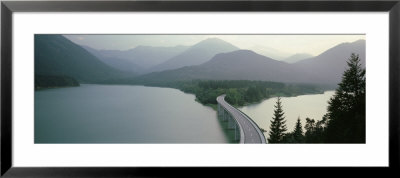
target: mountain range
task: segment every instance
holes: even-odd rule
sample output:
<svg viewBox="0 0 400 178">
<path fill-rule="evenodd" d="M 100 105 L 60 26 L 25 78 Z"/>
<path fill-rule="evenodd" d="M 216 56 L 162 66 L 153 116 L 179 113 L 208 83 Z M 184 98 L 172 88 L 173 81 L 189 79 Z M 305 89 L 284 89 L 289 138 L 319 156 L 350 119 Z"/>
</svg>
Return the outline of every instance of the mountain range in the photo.
<svg viewBox="0 0 400 178">
<path fill-rule="evenodd" d="M 179 54 L 186 50 L 189 47 L 185 46 L 165 47 L 138 46 L 132 49 L 126 50 L 99 50 L 86 46 L 81 46 L 91 53 L 97 57 L 102 61 L 113 67 L 123 71 L 127 71 L 140 73 L 144 73 L 150 68 L 162 63 Z"/>
<path fill-rule="evenodd" d="M 319 80 L 315 80 L 314 82 L 323 83 L 338 83 L 341 79 L 343 73 L 347 68 L 347 62 L 350 57 L 352 53 L 358 54 L 361 60 L 361 67 L 365 68 L 366 64 L 366 56 L 365 47 L 366 45 L 365 40 L 360 40 L 350 43 L 343 43 L 331 48 L 319 55 L 308 59 L 302 60 L 293 64 L 297 68 L 308 73 L 312 76 L 318 76 Z"/>
<path fill-rule="evenodd" d="M 112 67 L 102 62 L 96 57 L 80 46 L 72 42 L 63 36 L 61 35 L 54 35 L 36 34 L 34 37 L 34 41 L 35 75 L 52 76 L 67 76 L 72 77 L 81 82 L 87 82 L 91 83 L 109 79 L 135 76 L 136 74 L 131 72 L 129 73 L 123 72 Z"/>
<path fill-rule="evenodd" d="M 112 50 L 99 50 L 84 46 L 80 46 L 70 41 L 61 35 L 35 35 L 35 74 L 46 75 L 64 75 L 73 77 L 81 81 L 93 83 L 110 80 L 117 81 L 121 78 L 120 83 L 127 83 L 135 81 L 146 82 L 160 82 L 199 79 L 226 80 L 258 80 L 297 83 L 337 84 L 340 80 L 343 72 L 346 68 L 346 62 L 352 53 L 358 54 L 362 60 L 362 64 L 365 68 L 365 40 L 361 40 L 350 43 L 343 43 L 331 48 L 319 55 L 314 57 L 307 54 L 300 54 L 287 58 L 288 62 L 276 60 L 269 56 L 265 56 L 250 50 L 244 50 L 218 38 L 212 38 L 204 40 L 192 46 L 160 47 L 140 46 L 126 51 Z"/>
<path fill-rule="evenodd" d="M 287 82 L 291 81 L 289 75 L 280 75 L 282 70 L 287 71 L 293 71 L 292 65 L 266 57 L 249 50 L 237 50 L 229 53 L 221 53 L 216 55 L 209 61 L 203 64 L 195 66 L 189 66 L 173 70 L 169 70 L 160 72 L 156 72 L 149 74 L 137 77 L 138 80 L 145 81 L 155 81 L 155 82 L 184 80 L 201 79 L 228 80 L 261 80 L 274 81 L 278 80 L 283 82 Z"/>
<path fill-rule="evenodd" d="M 282 60 L 288 63 L 295 63 L 302 60 L 314 57 L 315 56 L 310 55 L 312 54 L 302 53 L 299 53 L 292 55 Z"/>
<path fill-rule="evenodd" d="M 352 53 L 359 54 L 364 67 L 365 65 L 365 40 L 361 40 L 351 43 L 346 43 L 340 44 L 328 50 L 320 55 L 291 64 L 266 57 L 249 50 L 238 50 L 227 53 L 221 53 L 216 55 L 209 61 L 200 65 L 183 67 L 178 69 L 152 73 L 146 75 L 138 76 L 135 80 L 144 81 L 151 81 L 158 82 L 165 81 L 201 79 L 228 80 L 258 80 L 297 83 L 337 84 L 340 80 L 342 74 L 346 68 L 346 62 Z"/>
<path fill-rule="evenodd" d="M 150 69 L 150 72 L 169 70 L 175 69 L 183 67 L 188 66 L 198 65 L 208 61 L 215 55 L 219 53 L 228 52 L 234 51 L 240 49 L 235 46 L 229 43 L 224 41 L 217 38 L 209 38 L 198 43 L 190 47 L 182 53 Z"/>
</svg>

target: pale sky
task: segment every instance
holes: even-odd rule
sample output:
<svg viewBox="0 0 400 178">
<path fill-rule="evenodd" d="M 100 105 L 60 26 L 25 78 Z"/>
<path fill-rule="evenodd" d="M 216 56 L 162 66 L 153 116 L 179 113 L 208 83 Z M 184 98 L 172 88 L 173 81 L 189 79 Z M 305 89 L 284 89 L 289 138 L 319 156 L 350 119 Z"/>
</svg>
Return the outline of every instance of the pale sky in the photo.
<svg viewBox="0 0 400 178">
<path fill-rule="evenodd" d="M 97 49 L 124 50 L 134 48 L 140 45 L 147 46 L 165 46 L 163 47 L 182 45 L 188 46 L 193 45 L 207 38 L 219 38 L 236 46 L 242 49 L 251 49 L 256 46 L 260 46 L 274 49 L 283 52 L 292 54 L 301 53 L 307 53 L 316 56 L 328 49 L 344 42 L 353 42 L 361 39 L 365 39 L 365 35 L 63 35 L 77 44 L 84 45 Z"/>
</svg>

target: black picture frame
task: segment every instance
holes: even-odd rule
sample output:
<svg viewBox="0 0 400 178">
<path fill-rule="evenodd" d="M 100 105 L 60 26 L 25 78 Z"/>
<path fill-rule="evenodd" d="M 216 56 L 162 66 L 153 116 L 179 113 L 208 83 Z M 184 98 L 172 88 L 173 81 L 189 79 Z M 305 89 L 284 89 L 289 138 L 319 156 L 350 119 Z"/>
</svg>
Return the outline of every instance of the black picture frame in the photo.
<svg viewBox="0 0 400 178">
<path fill-rule="evenodd" d="M 178 12 L 193 11 L 215 12 L 220 11 L 232 12 L 237 11 L 289 11 L 304 12 L 321 11 L 344 12 L 389 12 L 389 111 L 389 167 L 383 170 L 393 170 L 399 168 L 399 137 L 400 133 L 399 126 L 399 110 L 400 92 L 399 88 L 400 64 L 400 24 L 400 0 L 390 1 L 2 1 L 1 4 L 1 175 L 11 177 L 15 176 L 20 177 L 53 177 L 57 176 L 80 177 L 109 177 L 152 176 L 174 175 L 178 174 L 178 168 L 144 168 L 116 167 L 64 168 L 17 168 L 12 166 L 12 60 L 12 24 L 13 12 L 115 12 L 138 11 L 159 11 L 163 12 L 172 11 Z M 207 175 L 212 173 L 197 168 L 184 168 L 196 175 Z M 252 169 L 259 173 L 264 172 L 266 170 Z M 207 168 L 212 172 L 216 168 Z M 229 170 L 224 170 L 218 169 L 218 171 L 223 172 Z"/>
</svg>

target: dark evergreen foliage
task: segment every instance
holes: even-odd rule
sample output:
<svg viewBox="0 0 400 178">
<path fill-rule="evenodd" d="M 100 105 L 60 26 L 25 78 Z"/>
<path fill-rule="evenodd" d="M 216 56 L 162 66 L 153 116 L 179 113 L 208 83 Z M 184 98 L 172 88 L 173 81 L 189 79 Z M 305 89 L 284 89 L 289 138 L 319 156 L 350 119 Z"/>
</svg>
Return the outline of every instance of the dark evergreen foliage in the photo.
<svg viewBox="0 0 400 178">
<path fill-rule="evenodd" d="M 303 136 L 304 138 L 302 125 L 300 119 L 301 118 L 298 118 L 296 123 L 295 128 L 293 132 L 293 136 L 296 143 L 302 143 L 303 141 Z"/>
<path fill-rule="evenodd" d="M 284 140 L 285 132 L 287 131 L 286 124 L 285 125 L 286 121 L 284 115 L 283 108 L 282 110 L 282 105 L 280 97 L 278 97 L 277 100 L 275 107 L 273 119 L 271 122 L 269 135 L 268 142 L 271 143 L 282 143 Z"/>
<path fill-rule="evenodd" d="M 314 119 L 306 118 L 305 131 L 303 142 L 308 143 L 365 143 L 365 86 L 366 82 L 365 75 L 365 70 L 360 62 L 361 61 L 358 55 L 352 54 L 347 63 L 348 69 L 343 73 L 342 80 L 335 92 L 334 96 L 328 101 L 328 112 L 323 116 L 322 120 L 316 121 Z M 285 143 L 299 143 L 298 139 L 300 134 L 299 127 L 300 121 L 298 120 L 294 131 L 285 135 L 284 140 Z"/>
<path fill-rule="evenodd" d="M 285 134 L 284 139 L 283 137 L 283 142 L 286 143 L 303 143 L 304 141 L 304 137 L 302 125 L 300 119 L 301 118 L 298 118 L 294 129 L 292 132 Z"/>
<path fill-rule="evenodd" d="M 196 100 L 203 104 L 217 104 L 216 97 L 226 93 L 225 100 L 231 104 L 237 106 L 242 106 L 249 103 L 260 102 L 261 100 L 276 96 L 295 96 L 305 94 L 322 93 L 322 90 L 313 85 L 303 84 L 288 84 L 276 82 L 264 81 L 234 80 L 196 80 L 186 81 L 154 82 L 144 81 L 121 80 L 117 81 L 106 81 L 105 84 L 129 84 L 151 86 L 175 88 L 187 93 L 191 93 L 196 95 Z"/>
<path fill-rule="evenodd" d="M 306 123 L 305 127 L 306 131 L 305 136 L 305 142 L 308 143 L 324 143 L 325 141 L 325 127 L 326 117 L 323 118 L 323 119 L 319 121 L 315 121 L 314 119 L 306 118 Z"/>
<path fill-rule="evenodd" d="M 349 68 L 344 72 L 341 83 L 336 91 L 334 96 L 330 99 L 327 114 L 328 122 L 326 136 L 326 142 L 333 143 L 365 143 L 365 87 L 366 83 L 365 74 L 365 69 L 361 68 L 360 59 L 358 55 L 352 54 L 347 64 Z"/>
<path fill-rule="evenodd" d="M 36 75 L 35 78 L 35 90 L 49 88 L 68 87 L 74 86 L 78 86 L 80 85 L 78 81 L 71 77 L 67 76 L 50 76 Z"/>
</svg>

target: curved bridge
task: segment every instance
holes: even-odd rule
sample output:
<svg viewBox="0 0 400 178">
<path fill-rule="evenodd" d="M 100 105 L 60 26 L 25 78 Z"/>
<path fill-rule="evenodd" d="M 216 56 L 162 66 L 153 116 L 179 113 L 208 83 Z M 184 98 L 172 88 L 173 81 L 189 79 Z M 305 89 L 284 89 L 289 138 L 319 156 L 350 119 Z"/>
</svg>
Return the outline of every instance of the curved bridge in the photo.
<svg viewBox="0 0 400 178">
<path fill-rule="evenodd" d="M 228 128 L 233 129 L 235 129 L 235 139 L 239 139 L 239 143 L 267 143 L 263 134 L 263 133 L 259 127 L 252 120 L 252 119 L 242 112 L 229 104 L 224 99 L 226 95 L 225 94 L 218 97 L 217 96 L 218 108 L 218 112 L 219 118 L 220 118 L 224 121 L 228 121 Z"/>
</svg>

